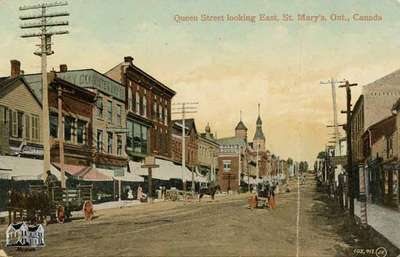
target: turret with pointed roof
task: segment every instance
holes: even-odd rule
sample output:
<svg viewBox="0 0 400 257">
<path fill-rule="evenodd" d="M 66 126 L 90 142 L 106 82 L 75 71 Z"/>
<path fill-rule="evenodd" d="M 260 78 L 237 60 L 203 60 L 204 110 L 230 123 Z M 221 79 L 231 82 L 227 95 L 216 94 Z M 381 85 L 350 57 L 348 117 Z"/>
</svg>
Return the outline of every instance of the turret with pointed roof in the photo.
<svg viewBox="0 0 400 257">
<path fill-rule="evenodd" d="M 256 123 L 256 131 L 253 140 L 253 145 L 254 149 L 257 149 L 257 147 L 259 151 L 265 151 L 265 137 L 262 128 L 262 121 L 260 115 L 260 104 L 258 104 L 258 117 Z"/>
<path fill-rule="evenodd" d="M 237 125 L 235 129 L 235 137 L 241 138 L 245 140 L 247 143 L 247 128 L 244 124 L 242 120 L 242 114 L 240 110 L 240 120 Z"/>
</svg>

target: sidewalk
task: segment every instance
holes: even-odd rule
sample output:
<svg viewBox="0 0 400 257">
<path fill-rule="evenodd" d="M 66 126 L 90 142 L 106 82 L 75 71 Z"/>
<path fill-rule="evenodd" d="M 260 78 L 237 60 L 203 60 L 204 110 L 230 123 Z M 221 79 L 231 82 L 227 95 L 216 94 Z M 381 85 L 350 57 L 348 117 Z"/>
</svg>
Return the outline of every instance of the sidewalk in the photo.
<svg viewBox="0 0 400 257">
<path fill-rule="evenodd" d="M 375 204 L 367 203 L 367 221 L 370 226 L 382 235 L 398 248 L 400 249 L 400 212 L 380 206 Z M 355 200 L 355 215 L 360 217 L 360 209 L 361 203 Z"/>
<path fill-rule="evenodd" d="M 122 201 L 113 201 L 96 204 L 94 204 L 94 210 L 100 210 L 116 208 L 123 208 L 137 205 L 146 204 L 148 203 L 141 203 L 140 201 L 136 200 L 124 200 Z M 72 212 L 73 217 L 80 216 L 78 215 L 83 215 L 82 212 L 83 211 L 76 211 Z M 2 211 L 4 212 L 0 212 L 0 218 L 3 217 L 8 217 L 8 212 L 6 211 Z M 156 199 L 152 201 L 155 202 L 159 202 L 164 200 L 160 200 Z"/>
<path fill-rule="evenodd" d="M 101 210 L 118 208 L 122 208 L 134 206 L 138 205 L 147 204 L 147 202 L 141 202 L 138 200 L 124 200 L 120 201 L 112 201 L 96 204 L 94 204 L 94 210 Z M 78 217 L 83 216 L 83 215 L 82 211 L 73 211 L 72 213 L 71 211 L 72 217 Z M 216 194 L 215 197 L 218 198 L 231 196 L 225 193 L 221 193 L 223 194 Z M 8 217 L 8 212 L 6 211 L 2 211 L 4 212 L 0 212 L 0 218 L 4 217 Z M 163 202 L 165 200 L 159 199 L 155 199 L 154 198 L 153 203 Z M 208 195 L 206 195 L 202 198 L 212 198 Z"/>
</svg>

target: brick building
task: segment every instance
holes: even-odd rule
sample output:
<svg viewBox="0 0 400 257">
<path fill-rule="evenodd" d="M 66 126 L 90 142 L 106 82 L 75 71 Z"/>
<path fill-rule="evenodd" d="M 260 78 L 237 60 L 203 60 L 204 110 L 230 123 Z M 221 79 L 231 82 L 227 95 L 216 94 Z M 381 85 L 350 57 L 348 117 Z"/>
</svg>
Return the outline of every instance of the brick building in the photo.
<svg viewBox="0 0 400 257">
<path fill-rule="evenodd" d="M 125 86 L 92 69 L 68 70 L 66 64 L 60 65 L 60 71 L 57 76 L 78 86 L 86 89 L 92 92 L 96 95 L 96 103 L 92 105 L 92 117 L 93 125 L 89 134 L 92 141 L 94 150 L 93 161 L 93 166 L 103 170 L 112 176 L 116 175 L 121 176 L 126 169 L 128 165 L 126 150 L 127 135 L 126 131 Z"/>
<path fill-rule="evenodd" d="M 226 192 L 239 190 L 239 179 L 240 181 L 244 171 L 246 160 L 244 155 L 246 147 L 246 141 L 242 138 L 235 137 L 226 138 L 218 139 L 217 141 L 219 145 L 218 162 L 218 166 L 219 170 L 218 175 L 218 183 L 221 188 L 221 190 Z"/>
<path fill-rule="evenodd" d="M 126 86 L 125 91 L 126 98 L 125 107 L 127 111 L 127 127 L 128 131 L 127 146 L 127 152 L 131 160 L 142 160 L 147 154 L 153 154 L 158 157 L 169 159 L 171 156 L 170 142 L 171 138 L 171 101 L 176 92 L 133 64 L 133 57 L 127 56 L 123 61 L 104 74 Z"/>
<path fill-rule="evenodd" d="M 186 119 L 185 122 L 185 162 L 188 167 L 192 170 L 198 165 L 198 135 L 194 119 Z M 172 160 L 178 163 L 182 163 L 182 129 L 183 127 L 182 120 L 172 120 L 171 147 L 171 152 Z"/>
<path fill-rule="evenodd" d="M 64 158 L 65 164 L 84 166 L 91 166 L 93 162 L 92 118 L 92 112 L 96 94 L 57 77 L 55 72 L 49 73 L 49 91 L 48 95 L 49 101 L 50 139 L 51 162 L 55 163 L 59 162 L 58 125 L 58 88 L 61 87 L 62 91 L 62 104 L 64 131 Z M 33 74 L 31 75 L 23 75 L 29 86 L 37 96 L 40 101 L 42 101 L 41 86 L 42 88 L 41 74 Z"/>
</svg>

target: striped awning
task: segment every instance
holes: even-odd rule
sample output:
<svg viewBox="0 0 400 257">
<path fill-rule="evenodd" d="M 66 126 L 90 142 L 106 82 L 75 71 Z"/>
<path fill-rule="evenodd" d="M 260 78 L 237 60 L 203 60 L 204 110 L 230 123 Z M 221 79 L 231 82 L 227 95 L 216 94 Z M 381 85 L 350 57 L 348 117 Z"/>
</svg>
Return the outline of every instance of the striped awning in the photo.
<svg viewBox="0 0 400 257">
<path fill-rule="evenodd" d="M 92 181 L 111 181 L 114 179 L 110 176 L 108 176 L 92 167 L 88 166 L 74 165 L 68 164 L 64 164 L 64 168 L 65 172 L 66 172 L 75 178 L 79 180 Z M 60 170 L 60 164 L 58 163 L 53 163 L 53 164 L 56 168 Z"/>
</svg>

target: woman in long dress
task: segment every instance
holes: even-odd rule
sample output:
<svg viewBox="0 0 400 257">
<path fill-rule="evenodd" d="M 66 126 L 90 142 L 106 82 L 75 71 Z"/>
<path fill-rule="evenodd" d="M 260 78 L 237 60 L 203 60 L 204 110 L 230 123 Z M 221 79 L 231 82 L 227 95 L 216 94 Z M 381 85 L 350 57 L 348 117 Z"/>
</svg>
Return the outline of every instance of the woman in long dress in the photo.
<svg viewBox="0 0 400 257">
<path fill-rule="evenodd" d="M 141 200 L 143 196 L 142 188 L 139 184 L 139 186 L 137 190 L 137 200 L 141 201 L 139 200 Z"/>
</svg>

